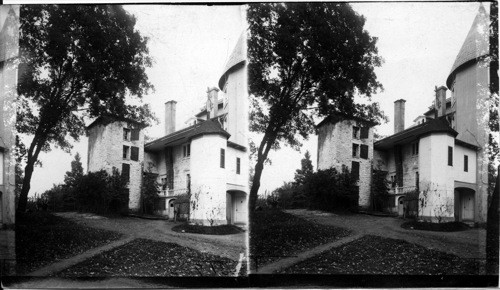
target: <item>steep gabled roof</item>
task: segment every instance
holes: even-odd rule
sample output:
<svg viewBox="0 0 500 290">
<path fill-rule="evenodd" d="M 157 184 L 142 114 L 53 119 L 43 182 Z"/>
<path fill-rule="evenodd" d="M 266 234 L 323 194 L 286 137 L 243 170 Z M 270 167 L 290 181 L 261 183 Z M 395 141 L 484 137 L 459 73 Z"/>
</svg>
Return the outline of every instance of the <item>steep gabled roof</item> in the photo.
<svg viewBox="0 0 500 290">
<path fill-rule="evenodd" d="M 446 82 L 448 88 L 451 88 L 453 77 L 459 68 L 481 57 L 489 54 L 489 17 L 483 5 L 481 4 L 472 25 L 462 46 L 456 58 Z"/>
<path fill-rule="evenodd" d="M 431 120 L 422 124 L 408 128 L 398 133 L 380 140 L 374 143 L 374 148 L 380 150 L 386 150 L 391 148 L 396 145 L 407 144 L 418 139 L 419 138 L 429 134 L 436 133 L 446 133 L 454 137 L 455 137 L 459 134 L 455 130 L 450 127 L 445 115 L 436 119 Z"/>
<path fill-rule="evenodd" d="M 160 138 L 149 143 L 145 144 L 145 151 L 154 151 L 161 150 L 167 146 L 171 146 L 186 142 L 190 140 L 195 137 L 203 135 L 216 134 L 229 138 L 230 134 L 222 128 L 218 122 L 212 119 L 193 125 Z"/>
<path fill-rule="evenodd" d="M 88 130 L 97 125 L 102 124 L 107 124 L 119 121 L 121 121 L 134 124 L 141 128 L 144 128 L 148 126 L 145 123 L 139 122 L 135 120 L 128 118 L 111 115 L 106 114 L 98 117 L 90 124 L 85 128 Z"/>
<path fill-rule="evenodd" d="M 378 123 L 359 117 L 353 116 L 349 116 L 344 114 L 336 113 L 338 114 L 328 116 L 322 120 L 319 124 L 316 125 L 316 129 L 322 126 L 327 123 L 331 123 L 334 124 L 340 121 L 347 120 L 352 120 L 361 122 L 371 127 L 372 127 L 379 124 Z"/>
</svg>

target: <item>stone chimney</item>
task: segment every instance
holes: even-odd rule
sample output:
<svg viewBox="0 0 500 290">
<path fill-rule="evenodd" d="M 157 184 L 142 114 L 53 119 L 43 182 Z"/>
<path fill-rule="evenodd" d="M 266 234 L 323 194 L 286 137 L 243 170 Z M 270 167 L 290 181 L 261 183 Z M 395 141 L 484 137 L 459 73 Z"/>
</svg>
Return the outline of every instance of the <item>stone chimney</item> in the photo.
<svg viewBox="0 0 500 290">
<path fill-rule="evenodd" d="M 208 119 L 215 118 L 218 114 L 218 93 L 219 89 L 215 87 L 211 87 L 213 88 L 207 88 L 207 111 Z"/>
<path fill-rule="evenodd" d="M 441 86 L 441 87 L 435 89 L 435 113 L 436 118 L 446 115 L 446 92 L 447 88 L 445 86 Z"/>
<path fill-rule="evenodd" d="M 405 104 L 406 100 L 402 99 L 401 99 L 394 101 L 394 134 L 398 133 L 404 130 L 405 128 Z"/>
<path fill-rule="evenodd" d="M 171 134 L 172 133 L 176 130 L 175 127 L 176 109 L 176 105 L 177 101 L 171 100 L 165 103 L 165 135 Z"/>
</svg>

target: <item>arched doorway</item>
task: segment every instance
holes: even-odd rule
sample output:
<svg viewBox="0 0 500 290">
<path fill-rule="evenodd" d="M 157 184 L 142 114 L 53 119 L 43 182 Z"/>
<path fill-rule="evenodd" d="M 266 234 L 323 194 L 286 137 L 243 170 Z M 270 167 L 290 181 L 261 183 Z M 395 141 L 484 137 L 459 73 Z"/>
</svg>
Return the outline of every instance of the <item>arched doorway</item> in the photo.
<svg viewBox="0 0 500 290">
<path fill-rule="evenodd" d="M 403 216 L 404 214 L 404 196 L 400 196 L 398 199 L 398 216 Z"/>
<path fill-rule="evenodd" d="M 458 216 L 458 221 L 474 221 L 475 209 L 475 190 L 468 188 L 462 187 L 455 189 L 456 197 L 458 197 L 458 201 L 455 203 L 458 208 L 456 212 Z"/>
<path fill-rule="evenodd" d="M 231 198 L 229 216 L 230 214 L 230 224 L 247 224 L 248 215 L 247 202 L 247 194 L 242 191 L 228 191 Z"/>
</svg>

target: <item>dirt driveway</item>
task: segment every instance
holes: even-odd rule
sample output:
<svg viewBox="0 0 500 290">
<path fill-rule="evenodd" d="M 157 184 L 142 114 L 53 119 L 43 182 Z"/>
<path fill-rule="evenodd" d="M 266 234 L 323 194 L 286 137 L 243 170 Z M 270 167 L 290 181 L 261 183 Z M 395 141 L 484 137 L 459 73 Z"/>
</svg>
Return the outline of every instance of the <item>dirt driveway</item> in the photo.
<svg viewBox="0 0 500 290">
<path fill-rule="evenodd" d="M 158 241 L 174 243 L 197 250 L 201 252 L 209 253 L 238 261 L 241 253 L 246 255 L 246 240 L 247 232 L 231 235 L 217 236 L 219 235 L 205 235 L 185 233 L 178 233 L 171 230 L 171 228 L 181 223 L 163 220 L 152 220 L 128 217 L 118 218 L 109 218 L 87 214 L 82 214 L 74 212 L 66 212 L 55 214 L 87 226 L 119 232 L 128 237 L 139 238 L 144 238 Z"/>
<path fill-rule="evenodd" d="M 377 235 L 382 237 L 405 240 L 412 243 L 418 244 L 427 248 L 436 250 L 456 255 L 462 258 L 481 259 L 485 259 L 485 250 L 486 232 L 484 229 L 472 228 L 468 230 L 456 232 L 436 232 L 416 230 L 407 230 L 400 227 L 404 220 L 399 218 L 389 217 L 380 217 L 362 214 L 344 215 L 339 215 L 318 211 L 311 211 L 303 209 L 297 209 L 295 210 L 287 210 L 288 213 L 322 224 L 347 228 L 353 231 L 353 234 L 372 235 Z"/>
</svg>

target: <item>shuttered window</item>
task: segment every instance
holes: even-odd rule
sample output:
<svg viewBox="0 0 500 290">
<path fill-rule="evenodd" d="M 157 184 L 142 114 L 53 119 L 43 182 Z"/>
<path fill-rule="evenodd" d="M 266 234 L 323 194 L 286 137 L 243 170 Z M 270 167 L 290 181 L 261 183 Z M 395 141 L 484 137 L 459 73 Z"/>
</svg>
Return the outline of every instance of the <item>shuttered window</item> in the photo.
<svg viewBox="0 0 500 290">
<path fill-rule="evenodd" d="M 122 177 L 127 181 L 125 182 L 129 182 L 130 178 L 130 164 L 122 163 Z"/>
<path fill-rule="evenodd" d="M 357 157 L 358 155 L 358 151 L 359 145 L 357 144 L 352 144 L 352 155 L 353 157 Z"/>
<path fill-rule="evenodd" d="M 365 139 L 369 137 L 369 128 L 367 127 L 361 127 L 360 136 L 361 139 Z"/>
<path fill-rule="evenodd" d="M 360 157 L 364 159 L 368 159 L 368 145 L 361 145 L 360 150 Z"/>
<path fill-rule="evenodd" d="M 139 148 L 137 147 L 132 146 L 131 149 L 131 160 L 138 161 L 139 153 Z"/>
<path fill-rule="evenodd" d="M 123 146 L 123 159 L 128 159 L 129 157 L 129 146 Z"/>
<path fill-rule="evenodd" d="M 351 175 L 354 179 L 358 180 L 359 178 L 359 162 L 353 161 L 352 162 L 351 171 Z"/>
<path fill-rule="evenodd" d="M 139 140 L 139 131 L 140 133 L 139 129 L 132 129 L 131 132 L 131 140 L 134 141 Z"/>
</svg>

